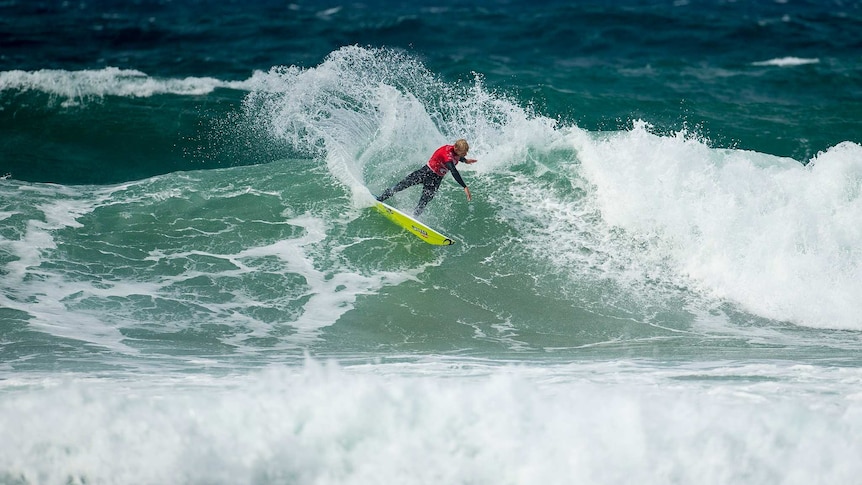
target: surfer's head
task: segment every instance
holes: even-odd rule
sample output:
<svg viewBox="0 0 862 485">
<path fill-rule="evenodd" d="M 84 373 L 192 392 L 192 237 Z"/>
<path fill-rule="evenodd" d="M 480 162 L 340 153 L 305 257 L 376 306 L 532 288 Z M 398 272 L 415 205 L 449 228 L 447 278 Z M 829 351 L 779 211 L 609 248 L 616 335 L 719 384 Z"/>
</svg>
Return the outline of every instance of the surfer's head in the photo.
<svg viewBox="0 0 862 485">
<path fill-rule="evenodd" d="M 455 141 L 453 149 L 454 153 L 458 156 L 461 157 L 465 157 L 469 150 L 469 145 L 465 139 L 459 139 Z"/>
</svg>

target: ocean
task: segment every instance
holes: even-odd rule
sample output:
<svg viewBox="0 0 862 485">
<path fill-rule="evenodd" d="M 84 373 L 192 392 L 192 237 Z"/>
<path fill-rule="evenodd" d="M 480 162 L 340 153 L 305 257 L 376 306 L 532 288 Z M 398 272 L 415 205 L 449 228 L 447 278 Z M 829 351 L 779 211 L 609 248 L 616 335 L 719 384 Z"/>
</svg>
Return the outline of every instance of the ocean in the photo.
<svg viewBox="0 0 862 485">
<path fill-rule="evenodd" d="M 699 484 L 862 484 L 862 19 L 862 2 L 849 0 L 691 0 L 407 2 L 376 0 L 343 3 L 264 0 L 0 1 L 0 483 L 13 485 L 174 484 Z M 429 246 L 373 211 L 373 197 L 427 161 L 434 148 L 466 138 L 478 163 L 459 166 L 473 200 L 448 176 L 421 219 L 458 241 L 451 247 Z M 409 212 L 420 195 L 413 187 L 387 201 Z"/>
</svg>

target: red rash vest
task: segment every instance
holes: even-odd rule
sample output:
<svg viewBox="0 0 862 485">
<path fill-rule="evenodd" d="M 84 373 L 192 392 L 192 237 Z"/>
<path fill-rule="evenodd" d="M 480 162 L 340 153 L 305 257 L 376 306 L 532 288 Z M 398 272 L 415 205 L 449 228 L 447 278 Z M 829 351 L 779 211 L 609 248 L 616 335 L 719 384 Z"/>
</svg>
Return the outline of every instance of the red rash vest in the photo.
<svg viewBox="0 0 862 485">
<path fill-rule="evenodd" d="M 448 173 L 449 169 L 445 166 L 446 162 L 452 162 L 456 165 L 459 161 L 459 157 L 456 156 L 454 152 L 454 145 L 444 145 L 436 150 L 428 161 L 428 165 L 434 173 L 442 177 Z"/>
</svg>

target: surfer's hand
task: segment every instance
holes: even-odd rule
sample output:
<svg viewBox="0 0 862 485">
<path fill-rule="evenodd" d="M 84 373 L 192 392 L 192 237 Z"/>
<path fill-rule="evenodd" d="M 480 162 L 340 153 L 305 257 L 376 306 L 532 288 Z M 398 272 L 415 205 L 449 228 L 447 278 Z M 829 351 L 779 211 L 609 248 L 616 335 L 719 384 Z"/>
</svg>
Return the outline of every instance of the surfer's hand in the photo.
<svg viewBox="0 0 862 485">
<path fill-rule="evenodd" d="M 469 188 L 467 187 L 465 187 L 464 190 L 466 194 L 467 200 L 470 201 L 472 200 L 471 194 Z"/>
<path fill-rule="evenodd" d="M 477 161 L 477 159 L 466 159 L 463 161 L 467 164 L 470 164 L 478 162 Z"/>
</svg>

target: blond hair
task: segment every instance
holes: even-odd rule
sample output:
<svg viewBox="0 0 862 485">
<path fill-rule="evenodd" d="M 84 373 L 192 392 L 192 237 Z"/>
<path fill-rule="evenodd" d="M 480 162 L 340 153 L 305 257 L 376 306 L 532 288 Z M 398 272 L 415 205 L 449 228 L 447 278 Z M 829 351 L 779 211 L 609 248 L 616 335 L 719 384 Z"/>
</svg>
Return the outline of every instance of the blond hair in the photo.
<svg viewBox="0 0 862 485">
<path fill-rule="evenodd" d="M 464 139 L 457 139 L 454 144 L 454 148 L 458 149 L 458 151 L 462 151 L 462 149 L 465 154 L 469 151 L 469 146 L 466 140 Z"/>
</svg>

